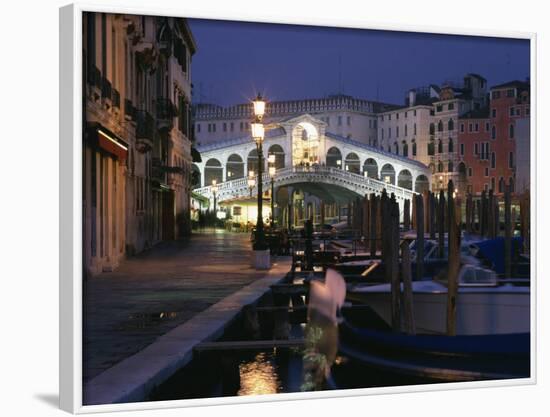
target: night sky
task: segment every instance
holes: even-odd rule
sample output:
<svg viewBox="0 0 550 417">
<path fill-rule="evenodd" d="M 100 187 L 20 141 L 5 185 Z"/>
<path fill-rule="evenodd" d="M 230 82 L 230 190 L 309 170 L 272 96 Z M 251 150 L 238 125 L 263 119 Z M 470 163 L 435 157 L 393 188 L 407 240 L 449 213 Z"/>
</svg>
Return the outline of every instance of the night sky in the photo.
<svg viewBox="0 0 550 417">
<path fill-rule="evenodd" d="M 489 86 L 516 79 L 524 80 L 529 76 L 530 66 L 529 40 L 441 35 L 304 26 L 251 23 L 190 19 L 189 23 L 198 46 L 192 65 L 195 103 L 208 102 L 225 106 L 245 102 L 254 96 L 256 91 L 262 92 L 268 100 L 280 100 L 322 97 L 339 92 L 357 97 L 401 104 L 408 89 L 433 83 L 440 84 L 446 80 L 460 81 L 465 73 L 472 72 L 480 74 L 488 80 Z"/>
</svg>

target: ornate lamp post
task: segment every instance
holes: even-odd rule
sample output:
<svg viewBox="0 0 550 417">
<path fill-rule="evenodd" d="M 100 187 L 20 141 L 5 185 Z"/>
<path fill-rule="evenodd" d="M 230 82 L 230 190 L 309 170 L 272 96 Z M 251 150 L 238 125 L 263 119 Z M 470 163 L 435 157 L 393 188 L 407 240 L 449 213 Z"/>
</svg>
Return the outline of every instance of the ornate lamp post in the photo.
<svg viewBox="0 0 550 417">
<path fill-rule="evenodd" d="M 216 199 L 218 190 L 217 182 L 214 178 L 212 181 L 211 189 L 213 194 L 213 207 L 215 215 L 216 215 L 217 211 L 217 206 L 216 208 L 217 203 Z"/>
<path fill-rule="evenodd" d="M 265 241 L 263 218 L 263 191 L 262 187 L 263 165 L 263 149 L 262 147 L 265 134 L 264 126 L 262 121 L 265 111 L 265 102 L 258 93 L 257 99 L 253 100 L 254 120 L 251 124 L 251 134 L 256 144 L 258 157 L 257 205 L 257 216 L 256 233 L 253 248 L 255 257 L 253 264 L 258 269 L 270 269 L 270 260 L 268 246 Z"/>
<path fill-rule="evenodd" d="M 249 171 L 249 174 L 247 182 L 250 192 L 250 197 L 252 197 L 253 187 L 254 189 L 255 184 L 254 171 Z"/>
<path fill-rule="evenodd" d="M 275 154 L 268 155 L 269 172 L 271 187 L 271 219 L 270 226 L 273 230 L 274 226 L 274 203 L 275 199 L 274 186 L 274 178 L 276 173 L 275 160 L 276 159 Z"/>
</svg>

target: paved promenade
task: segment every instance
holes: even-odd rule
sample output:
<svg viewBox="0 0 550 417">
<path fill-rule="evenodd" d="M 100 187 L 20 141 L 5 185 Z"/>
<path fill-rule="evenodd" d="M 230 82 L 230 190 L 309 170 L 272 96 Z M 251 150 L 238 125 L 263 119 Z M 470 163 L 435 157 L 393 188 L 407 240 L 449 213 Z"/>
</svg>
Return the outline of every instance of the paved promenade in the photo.
<svg viewBox="0 0 550 417">
<path fill-rule="evenodd" d="M 137 257 L 127 260 L 114 272 L 102 274 L 87 281 L 84 286 L 84 361 L 83 378 L 85 383 L 107 369 L 148 346 L 158 338 L 214 304 L 266 275 L 266 271 L 256 271 L 250 267 L 250 247 L 249 234 L 210 230 L 194 234 L 190 240 L 163 243 Z"/>
</svg>

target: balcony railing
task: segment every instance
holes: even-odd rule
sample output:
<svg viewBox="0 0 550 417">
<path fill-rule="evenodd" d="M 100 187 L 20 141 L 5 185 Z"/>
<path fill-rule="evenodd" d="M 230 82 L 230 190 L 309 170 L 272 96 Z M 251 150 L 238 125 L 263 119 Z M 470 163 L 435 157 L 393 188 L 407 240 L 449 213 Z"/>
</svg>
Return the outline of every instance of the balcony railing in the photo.
<svg viewBox="0 0 550 417">
<path fill-rule="evenodd" d="M 117 90 L 113 88 L 112 91 L 112 106 L 120 109 L 120 94 Z"/>
<path fill-rule="evenodd" d="M 136 139 L 148 139 L 152 141 L 154 137 L 155 128 L 155 124 L 154 119 L 149 112 L 142 110 L 135 110 L 136 129 Z"/>
<path fill-rule="evenodd" d="M 111 82 L 105 77 L 103 77 L 102 80 L 102 84 L 101 88 L 102 96 L 103 98 L 107 98 L 112 99 L 112 89 Z"/>
<path fill-rule="evenodd" d="M 172 119 L 177 116 L 177 110 L 175 106 L 170 99 L 166 98 L 158 98 L 156 101 L 156 112 L 157 120 L 168 121 L 173 121 Z"/>
</svg>

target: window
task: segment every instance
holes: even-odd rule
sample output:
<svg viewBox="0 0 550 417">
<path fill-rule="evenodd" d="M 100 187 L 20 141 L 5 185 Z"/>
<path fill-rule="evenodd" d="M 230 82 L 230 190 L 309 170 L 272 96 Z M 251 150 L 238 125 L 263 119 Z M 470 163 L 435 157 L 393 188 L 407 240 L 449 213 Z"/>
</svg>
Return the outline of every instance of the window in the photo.
<svg viewBox="0 0 550 417">
<path fill-rule="evenodd" d="M 471 177 L 472 177 L 473 173 L 473 171 L 471 167 L 469 167 L 468 170 L 468 176 Z"/>
<path fill-rule="evenodd" d="M 451 160 L 450 162 L 449 160 L 448 165 L 448 172 L 453 172 L 454 170 L 454 166 Z"/>
<path fill-rule="evenodd" d="M 415 156 L 417 155 L 417 147 L 416 142 L 413 142 L 412 145 L 412 155 Z"/>
<path fill-rule="evenodd" d="M 441 131 L 439 132 L 443 131 L 443 122 L 440 120 L 438 123 L 438 131 Z"/>
<path fill-rule="evenodd" d="M 471 132 L 473 131 L 473 124 L 471 123 L 469 123 L 469 130 L 468 128 L 469 132 Z"/>
<path fill-rule="evenodd" d="M 496 118 L 497 110 L 494 108 L 491 110 L 492 118 Z"/>
<path fill-rule="evenodd" d="M 406 124 L 404 127 L 404 135 L 407 136 L 408 134 L 408 128 Z"/>
<path fill-rule="evenodd" d="M 488 190 L 488 185 L 486 182 L 484 185 L 484 191 L 487 192 Z"/>
<path fill-rule="evenodd" d="M 413 128 L 413 135 L 417 135 L 417 127 L 416 123 L 414 123 Z"/>
<path fill-rule="evenodd" d="M 493 125 L 492 128 L 491 133 L 491 137 L 494 141 L 496 138 L 496 126 Z"/>
<path fill-rule="evenodd" d="M 416 108 L 413 112 L 413 116 L 416 117 L 417 113 L 416 112 Z"/>
<path fill-rule="evenodd" d="M 351 124 L 351 116 L 347 116 L 347 126 L 350 126 Z"/>
<path fill-rule="evenodd" d="M 515 114 L 515 109 L 513 106 L 509 108 L 509 114 L 510 116 L 514 116 Z"/>
<path fill-rule="evenodd" d="M 500 97 L 500 91 L 493 91 L 492 94 L 492 99 L 499 99 Z"/>
<path fill-rule="evenodd" d="M 405 111 L 404 116 L 406 119 L 408 117 L 408 113 L 409 112 Z"/>
<path fill-rule="evenodd" d="M 391 114 L 388 115 L 388 120 L 391 121 Z"/>
<path fill-rule="evenodd" d="M 454 152 L 454 149 L 453 142 L 452 138 L 449 138 L 448 147 L 448 152 L 450 153 Z"/>
<path fill-rule="evenodd" d="M 509 168 L 514 168 L 514 154 L 513 152 L 509 152 L 509 159 L 508 164 L 509 162 Z"/>
<path fill-rule="evenodd" d="M 399 126 L 396 126 L 396 137 L 399 137 Z"/>
<path fill-rule="evenodd" d="M 196 125 L 197 132 L 200 133 L 201 131 L 201 127 L 200 123 Z"/>
<path fill-rule="evenodd" d="M 448 122 L 448 130 L 450 131 L 454 130 L 454 123 L 453 119 L 450 119 Z"/>
<path fill-rule="evenodd" d="M 514 124 L 510 124 L 509 127 L 509 139 L 514 139 L 514 132 L 515 134 L 514 129 L 515 131 L 514 127 Z"/>
<path fill-rule="evenodd" d="M 485 167 L 484 174 L 485 177 L 488 177 L 489 175 L 489 168 L 487 167 Z"/>
<path fill-rule="evenodd" d="M 487 121 L 485 124 L 485 131 L 488 132 L 489 132 L 490 128 L 490 125 Z"/>
<path fill-rule="evenodd" d="M 338 116 L 338 126 L 341 126 L 342 124 L 342 116 Z"/>
<path fill-rule="evenodd" d="M 515 96 L 514 91 L 514 89 L 508 89 L 506 92 L 506 96 L 510 98 L 510 97 L 514 97 Z"/>
<path fill-rule="evenodd" d="M 442 112 L 443 110 L 443 106 L 441 105 L 437 105 L 436 110 L 438 112 Z"/>
<path fill-rule="evenodd" d="M 438 144 L 438 153 L 443 153 L 443 144 L 441 140 L 442 139 L 439 139 Z"/>
<path fill-rule="evenodd" d="M 429 131 L 430 135 L 433 135 L 435 132 L 435 127 L 433 123 L 432 122 L 429 126 Z"/>
<path fill-rule="evenodd" d="M 230 124 L 230 131 L 233 132 L 234 130 L 234 124 L 232 121 Z"/>
<path fill-rule="evenodd" d="M 435 147 L 434 142 L 432 139 L 427 145 L 427 150 L 428 156 L 434 156 L 435 154 Z"/>
<path fill-rule="evenodd" d="M 409 144 L 405 143 L 403 145 L 403 155 L 404 157 L 408 157 L 408 145 Z"/>
<path fill-rule="evenodd" d="M 464 133 L 465 130 L 464 123 L 461 123 L 460 126 L 460 132 L 463 133 Z"/>
<path fill-rule="evenodd" d="M 398 155 L 399 155 L 399 146 L 397 142 L 394 143 L 395 154 Z"/>
<path fill-rule="evenodd" d="M 476 143 L 474 145 L 474 154 L 476 157 L 479 153 L 479 145 L 480 144 Z"/>
<path fill-rule="evenodd" d="M 497 153 L 493 152 L 491 154 L 491 168 L 494 169 L 496 168 L 496 154 Z"/>
<path fill-rule="evenodd" d="M 465 151 L 465 147 L 464 143 L 461 143 L 460 146 L 460 155 L 463 156 L 464 156 Z"/>
<path fill-rule="evenodd" d="M 517 116 L 521 116 L 521 109 L 522 108 L 518 107 L 516 109 L 515 115 Z"/>
<path fill-rule="evenodd" d="M 227 124 L 225 121 L 223 124 L 223 131 L 226 132 L 227 130 Z"/>
<path fill-rule="evenodd" d="M 474 128 L 475 132 L 479 132 L 479 124 L 477 123 L 476 122 Z"/>
<path fill-rule="evenodd" d="M 453 110 L 454 108 L 454 103 L 449 103 L 448 106 L 448 110 Z"/>
<path fill-rule="evenodd" d="M 399 113 L 396 113 L 396 118 L 398 121 L 399 117 Z"/>
<path fill-rule="evenodd" d="M 496 181 L 494 177 L 491 177 L 491 189 L 494 190 L 496 189 Z"/>
</svg>

